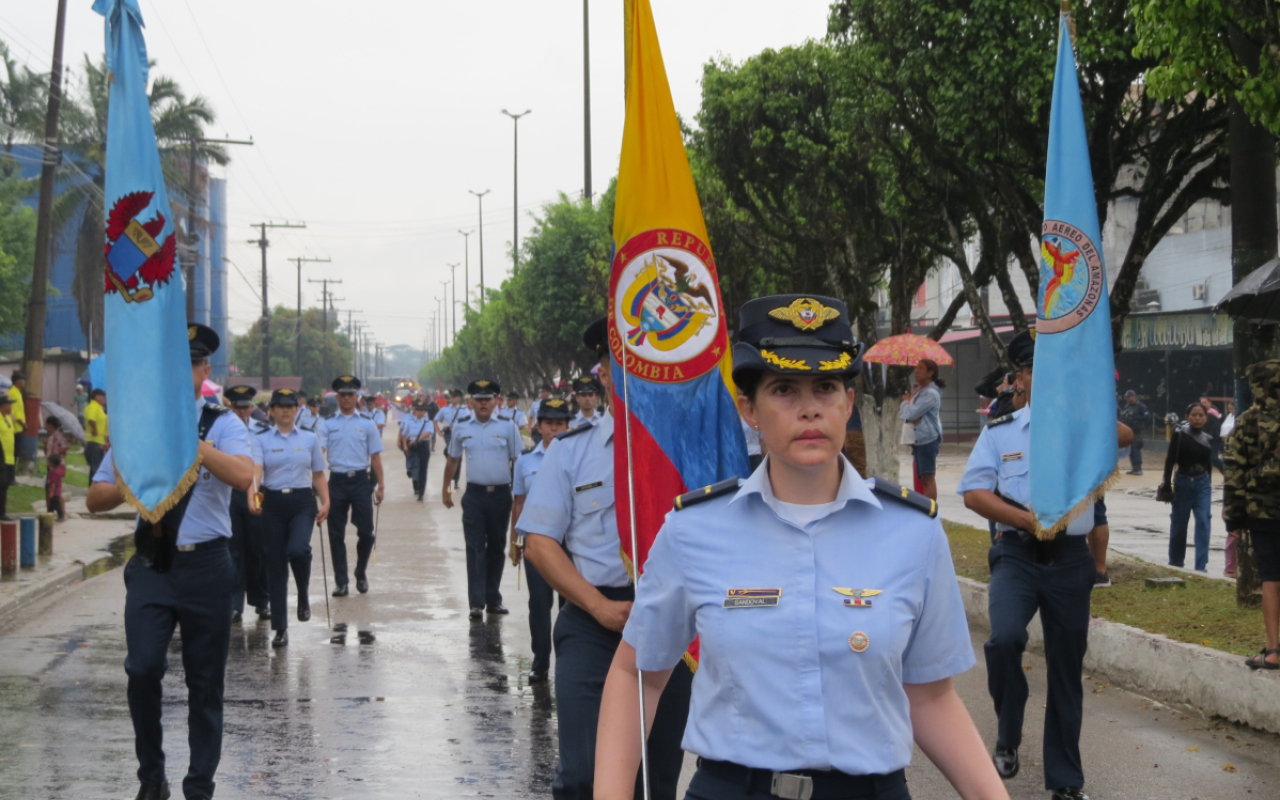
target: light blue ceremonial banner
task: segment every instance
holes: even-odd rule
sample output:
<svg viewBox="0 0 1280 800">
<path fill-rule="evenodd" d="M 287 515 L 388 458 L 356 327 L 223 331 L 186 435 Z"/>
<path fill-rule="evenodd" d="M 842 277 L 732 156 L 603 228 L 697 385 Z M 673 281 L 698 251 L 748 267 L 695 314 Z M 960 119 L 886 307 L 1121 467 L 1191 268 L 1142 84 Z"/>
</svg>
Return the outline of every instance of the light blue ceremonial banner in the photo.
<svg viewBox="0 0 1280 800">
<path fill-rule="evenodd" d="M 156 521 L 180 498 L 198 474 L 198 438 L 185 312 L 185 295 L 180 272 L 175 269 L 175 233 L 147 96 L 148 61 L 138 0 L 95 0 L 94 9 L 106 19 L 106 61 L 110 76 L 104 207 L 106 225 L 104 276 L 106 383 L 110 413 L 110 439 L 117 480 L 129 502 L 149 521 Z"/>
<path fill-rule="evenodd" d="M 1103 493 L 1116 473 L 1117 453 L 1115 378 L 1108 293 L 1083 112 L 1067 19 L 1062 16 L 1051 113 L 1045 192 L 1045 211 L 1040 250 L 1040 283 L 1033 381 L 1030 472 L 1031 504 L 1043 539 L 1061 530 Z"/>
</svg>

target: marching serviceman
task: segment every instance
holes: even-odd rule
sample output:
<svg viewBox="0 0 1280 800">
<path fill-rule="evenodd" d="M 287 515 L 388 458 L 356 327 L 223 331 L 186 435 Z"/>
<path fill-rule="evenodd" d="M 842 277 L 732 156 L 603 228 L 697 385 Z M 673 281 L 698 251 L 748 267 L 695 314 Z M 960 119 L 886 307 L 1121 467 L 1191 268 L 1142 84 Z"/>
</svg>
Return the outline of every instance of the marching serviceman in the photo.
<svg viewBox="0 0 1280 800">
<path fill-rule="evenodd" d="M 447 456 L 452 439 L 454 426 L 465 415 L 469 416 L 469 412 L 462 407 L 462 393 L 455 389 L 449 392 L 449 404 L 440 409 L 435 419 L 434 423 L 443 435 L 445 443 L 445 452 Z M 455 492 L 459 487 L 460 469 L 459 474 L 455 475 L 454 488 Z"/>
<path fill-rule="evenodd" d="M 276 633 L 271 646 L 279 648 L 288 644 L 288 624 L 287 603 L 289 570 L 292 569 L 298 593 L 297 618 L 305 623 L 311 616 L 308 590 L 312 563 L 311 540 L 313 528 L 323 523 L 328 515 L 330 506 L 328 484 L 324 475 L 325 461 L 321 445 L 316 434 L 297 427 L 295 423 L 298 406 L 297 393 L 287 388 L 273 391 L 269 406 L 276 425 L 256 434 L 263 461 L 262 490 L 263 496 L 262 527 L 273 614 L 271 624 Z"/>
<path fill-rule="evenodd" d="M 523 555 L 523 537 L 517 533 L 517 523 L 526 498 L 544 456 L 554 437 L 567 430 L 571 415 L 564 400 L 547 400 L 540 402 L 533 431 L 540 438 L 537 445 L 518 459 L 514 471 L 510 542 L 510 554 L 513 565 L 518 569 Z M 531 683 L 547 681 L 552 647 L 551 628 L 551 612 L 554 592 L 532 563 L 527 563 L 529 624 L 534 660 L 528 677 Z"/>
<path fill-rule="evenodd" d="M 538 399 L 534 400 L 532 404 L 527 418 L 536 422 L 538 418 L 537 414 L 540 404 L 551 398 L 553 390 L 550 384 L 543 383 L 539 391 L 539 395 Z"/>
<path fill-rule="evenodd" d="M 595 774 L 597 721 L 600 717 L 600 696 L 635 594 L 621 556 L 614 493 L 614 421 L 606 411 L 595 425 L 585 424 L 559 435 L 539 465 L 538 476 L 528 494 L 516 530 L 525 536 L 527 562 L 567 601 L 555 621 L 555 687 L 558 716 L 559 758 L 551 791 L 557 800 L 592 798 Z M 683 760 L 681 739 L 688 710 L 691 670 L 682 663 L 673 675 L 648 741 L 652 799 L 673 800 Z M 606 346 L 606 321 L 603 317 L 586 330 L 583 341 L 599 360 L 603 389 L 611 392 L 610 359 Z"/>
<path fill-rule="evenodd" d="M 213 797 L 214 775 L 220 759 L 223 728 L 224 679 L 230 640 L 228 610 L 235 581 L 235 568 L 226 544 L 232 534 L 229 510 L 232 488 L 248 491 L 255 476 L 248 433 L 244 425 L 223 407 L 204 403 L 201 386 L 211 373 L 208 357 L 219 348 L 219 336 L 205 325 L 193 324 L 188 329 L 193 386 L 200 438 L 201 472 L 190 490 L 155 527 L 140 520 L 135 535 L 138 549 L 125 567 L 126 601 L 124 618 L 127 644 L 128 701 L 135 734 L 135 751 L 139 760 L 140 800 L 163 800 L 170 797 L 162 745 L 162 681 L 168 665 L 168 649 L 176 626 L 180 626 L 188 710 L 190 765 L 182 784 L 186 799 Z M 107 512 L 126 501 L 116 478 L 113 459 L 109 450 L 93 479 L 85 504 L 92 513 Z M 151 535 L 157 526 L 165 535 Z"/>
<path fill-rule="evenodd" d="M 678 497 L 648 556 L 609 675 L 600 709 L 594 797 L 605 800 L 633 797 L 641 745 L 637 681 L 644 679 L 648 721 L 666 697 L 673 668 L 683 669 L 687 645 L 699 635 L 701 667 L 696 675 L 683 747 L 700 757 L 687 796 L 717 800 L 746 800 L 753 797 L 908 799 L 905 772 L 917 743 L 964 798 L 1008 798 L 985 754 L 984 745 L 950 679 L 975 663 L 948 542 L 932 500 L 878 480 L 864 482 L 841 453 L 855 394 L 843 381 L 860 371 L 861 362 L 845 303 L 829 297 L 785 295 L 755 299 L 744 306 L 733 362 L 740 414 L 764 439 L 768 456 L 747 480 L 732 479 Z M 799 301 L 820 312 L 807 327 L 770 314 Z M 668 735 L 658 722 L 650 722 L 650 751 Z M 544 462 L 537 493 L 556 449 Z"/>
<path fill-rule="evenodd" d="M 294 425 L 304 430 L 310 430 L 314 421 L 308 408 L 308 395 L 303 391 L 300 390 L 296 392 L 297 406 L 297 413 Z"/>
<path fill-rule="evenodd" d="M 518 402 L 520 398 L 520 394 L 515 391 L 509 391 L 506 396 L 507 402 L 505 407 L 498 410 L 494 414 L 500 419 L 514 421 L 517 427 L 523 432 L 528 432 L 528 419 L 523 411 L 518 408 Z"/>
<path fill-rule="evenodd" d="M 380 435 L 386 424 L 386 414 L 377 404 L 377 398 L 373 395 L 368 395 L 364 398 L 365 404 L 365 413 L 377 426 Z"/>
<path fill-rule="evenodd" d="M 320 401 L 318 397 L 308 397 L 304 408 L 300 409 L 299 416 L 295 423 L 298 427 L 315 433 L 322 418 L 320 412 Z M 304 409 L 306 413 L 304 419 L 302 413 Z"/>
<path fill-rule="evenodd" d="M 453 434 L 447 450 L 448 457 L 442 491 L 444 507 L 452 508 L 450 485 L 459 470 L 459 458 L 466 453 L 467 486 L 462 501 L 468 584 L 468 598 L 471 620 L 479 620 L 485 610 L 492 616 L 510 613 L 502 604 L 500 584 L 504 568 L 506 535 L 511 511 L 511 465 L 521 455 L 522 441 L 514 422 L 495 418 L 494 413 L 500 394 L 500 384 L 482 378 L 472 382 L 467 389 L 474 403 L 474 419 L 468 414 L 461 415 L 453 426 Z"/>
<path fill-rule="evenodd" d="M 260 620 L 270 618 L 267 575 L 262 545 L 260 516 L 261 510 L 257 500 L 257 492 L 234 489 L 231 496 L 230 508 L 232 532 L 230 550 L 237 569 L 237 580 L 232 599 L 232 623 L 242 621 L 245 602 L 254 607 Z M 256 434 L 270 428 L 252 419 L 251 413 L 257 390 L 249 385 L 236 385 L 224 390 L 223 396 L 235 416 L 244 423 L 248 431 L 255 470 L 255 482 L 260 485 L 262 458 Z"/>
<path fill-rule="evenodd" d="M 400 449 L 405 452 L 407 468 L 412 480 L 415 498 L 421 503 L 424 498 L 430 454 L 431 440 L 435 430 L 427 414 L 427 404 L 420 398 L 414 402 L 412 415 L 404 417 L 400 421 L 399 439 Z"/>
<path fill-rule="evenodd" d="M 576 378 L 572 381 L 572 391 L 577 401 L 579 409 L 569 427 L 576 428 L 586 424 L 597 425 L 605 418 L 612 419 L 610 415 L 600 413 L 600 399 L 601 383 L 595 376 L 587 375 Z"/>
<path fill-rule="evenodd" d="M 1096 517 L 1090 507 L 1053 540 L 1043 541 L 1035 537 L 1036 522 L 1030 510 L 1030 462 L 1034 337 L 1022 331 L 1009 342 L 1008 355 L 1016 369 L 1015 392 L 1025 398 L 1026 406 L 988 422 L 974 447 L 958 489 L 967 507 L 996 524 L 996 538 L 989 557 L 991 572 L 989 599 L 991 634 L 984 646 L 989 688 L 999 722 L 993 761 L 1000 776 L 1008 780 L 1018 774 L 1028 685 L 1021 658 L 1028 639 L 1027 626 L 1038 609 L 1045 633 L 1045 653 L 1048 671 L 1043 751 L 1045 786 L 1056 800 L 1087 800 L 1079 746 L 1083 703 L 1082 664 L 1087 646 L 1091 593 L 1095 577 L 1095 564 L 1086 540 Z M 1130 428 L 1118 423 L 1118 443 L 1122 448 L 1133 438 Z"/>
<path fill-rule="evenodd" d="M 383 501 L 385 486 L 381 456 L 384 446 L 374 421 L 356 411 L 360 379 L 347 375 L 335 379 L 332 384 L 337 397 L 338 412 L 316 427 L 326 454 L 330 470 L 329 481 L 330 512 L 327 520 L 335 580 L 334 597 L 349 596 L 349 580 L 345 533 L 349 512 L 357 533 L 357 559 L 354 571 L 357 591 L 368 593 L 367 567 L 375 542 L 373 506 Z"/>
</svg>

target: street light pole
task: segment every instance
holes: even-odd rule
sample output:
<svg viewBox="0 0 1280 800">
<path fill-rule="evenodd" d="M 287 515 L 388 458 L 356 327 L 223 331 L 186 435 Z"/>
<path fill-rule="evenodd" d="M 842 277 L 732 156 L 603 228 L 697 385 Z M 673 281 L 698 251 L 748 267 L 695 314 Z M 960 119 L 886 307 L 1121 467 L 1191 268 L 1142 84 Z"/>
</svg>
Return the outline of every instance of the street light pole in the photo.
<svg viewBox="0 0 1280 800">
<path fill-rule="evenodd" d="M 476 231 L 464 231 L 460 229 L 458 232 L 464 236 L 464 308 L 469 309 L 469 236 Z M 466 315 L 464 311 L 464 326 L 466 322 Z"/>
<path fill-rule="evenodd" d="M 469 192 L 477 197 L 479 210 L 479 226 L 478 230 L 479 246 L 479 257 L 480 261 L 479 272 L 479 280 L 481 307 L 483 311 L 485 297 L 484 269 L 483 250 L 483 197 L 492 191 L 487 189 L 483 192 L 476 192 L 470 189 Z"/>
<path fill-rule="evenodd" d="M 514 131 L 513 149 L 513 274 L 518 268 L 518 249 L 519 245 L 518 238 L 518 122 L 520 118 L 531 113 L 531 109 L 519 114 L 513 114 L 504 108 L 501 113 L 512 118 Z"/>
<path fill-rule="evenodd" d="M 451 334 L 454 340 L 456 340 L 456 268 L 460 265 L 456 264 L 448 264 L 451 270 L 451 276 L 452 298 L 450 304 L 450 316 L 452 320 L 452 329 Z"/>
<path fill-rule="evenodd" d="M 589 0 L 583 0 L 583 42 L 584 46 L 583 55 L 584 81 L 583 85 L 584 97 L 584 198 L 590 201 L 592 197 L 591 131 L 590 82 L 589 8 Z"/>
</svg>

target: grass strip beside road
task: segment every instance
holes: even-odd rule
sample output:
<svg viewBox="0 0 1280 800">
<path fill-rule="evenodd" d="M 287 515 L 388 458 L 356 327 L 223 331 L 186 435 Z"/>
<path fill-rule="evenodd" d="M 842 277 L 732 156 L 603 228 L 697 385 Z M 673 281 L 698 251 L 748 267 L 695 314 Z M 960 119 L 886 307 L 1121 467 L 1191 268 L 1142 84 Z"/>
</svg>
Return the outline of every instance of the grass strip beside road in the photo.
<svg viewBox="0 0 1280 800">
<path fill-rule="evenodd" d="M 1112 551 L 1108 558 L 1108 571 L 1113 587 L 1092 592 L 1091 609 L 1093 616 L 1128 625 L 1182 642 L 1199 645 L 1242 656 L 1254 655 L 1264 640 L 1262 615 L 1260 609 L 1239 609 L 1236 604 L 1236 588 L 1233 582 L 1212 579 L 1147 563 Z M 989 531 L 962 524 L 944 521 L 957 574 L 984 583 L 989 583 L 988 553 L 990 540 Z M 1147 589 L 1144 581 L 1149 577 L 1178 577 L 1186 582 L 1186 589 Z"/>
</svg>

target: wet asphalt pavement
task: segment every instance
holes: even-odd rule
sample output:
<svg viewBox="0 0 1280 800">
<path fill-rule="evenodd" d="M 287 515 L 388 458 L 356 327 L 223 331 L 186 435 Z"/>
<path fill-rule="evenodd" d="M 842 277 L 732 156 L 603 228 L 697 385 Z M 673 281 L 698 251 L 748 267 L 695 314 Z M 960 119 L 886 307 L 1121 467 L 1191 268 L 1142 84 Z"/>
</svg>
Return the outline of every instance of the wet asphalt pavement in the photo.
<svg viewBox="0 0 1280 800">
<path fill-rule="evenodd" d="M 511 616 L 472 624 L 467 618 L 460 507 L 446 511 L 438 498 L 444 463 L 439 449 L 432 459 L 427 503 L 414 502 L 399 452 L 387 451 L 388 496 L 380 516 L 377 554 L 369 572 L 371 594 L 330 600 L 335 629 L 326 628 L 319 538 L 313 538 L 312 621 L 298 624 L 291 601 L 290 645 L 273 651 L 266 622 L 234 626 L 226 686 L 225 736 L 217 790 L 218 798 L 359 798 L 548 797 L 556 756 L 554 707 L 549 686 L 530 686 L 525 678 L 531 661 L 525 607 L 527 593 L 516 588 L 516 573 L 508 566 L 502 590 Z M 0 628 L 0 798 L 132 798 L 137 790 L 132 734 L 125 696 L 122 572 L 117 568 L 26 611 Z M 1086 684 L 1084 761 L 1093 798 L 1280 798 L 1280 738 L 1214 722 L 1090 680 Z M 1043 660 L 1027 657 L 1031 687 L 1021 775 L 1007 785 L 1015 800 L 1044 798 L 1038 753 L 1043 722 Z M 176 640 L 164 686 L 169 780 L 177 789 L 187 763 L 183 672 Z M 981 658 L 982 631 L 974 633 L 980 665 L 957 679 L 957 686 L 988 743 L 995 734 Z M 934 768 L 919 753 L 909 773 L 913 795 L 919 800 L 956 796 Z"/>
</svg>

